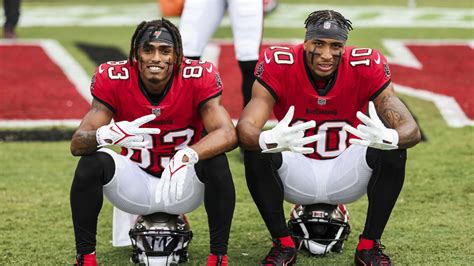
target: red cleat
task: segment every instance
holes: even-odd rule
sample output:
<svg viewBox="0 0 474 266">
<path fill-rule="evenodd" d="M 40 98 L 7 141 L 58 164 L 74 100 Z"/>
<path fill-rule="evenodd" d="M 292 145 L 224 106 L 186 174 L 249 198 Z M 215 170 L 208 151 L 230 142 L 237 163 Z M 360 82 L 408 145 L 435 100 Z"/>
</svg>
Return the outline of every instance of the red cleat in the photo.
<svg viewBox="0 0 474 266">
<path fill-rule="evenodd" d="M 227 255 L 215 255 L 211 253 L 212 254 L 209 254 L 207 262 L 207 266 L 228 266 L 228 259 Z"/>
<path fill-rule="evenodd" d="M 373 245 L 371 249 L 366 249 L 356 250 L 354 259 L 355 265 L 362 266 L 370 265 L 371 266 L 391 266 L 392 264 L 390 258 L 381 251 L 386 247 L 381 245 L 379 240 L 374 240 Z"/>
<path fill-rule="evenodd" d="M 76 257 L 76 261 L 75 265 L 80 266 L 97 266 L 96 255 L 96 254 L 94 251 L 93 253 L 87 254 L 78 254 Z"/>
</svg>

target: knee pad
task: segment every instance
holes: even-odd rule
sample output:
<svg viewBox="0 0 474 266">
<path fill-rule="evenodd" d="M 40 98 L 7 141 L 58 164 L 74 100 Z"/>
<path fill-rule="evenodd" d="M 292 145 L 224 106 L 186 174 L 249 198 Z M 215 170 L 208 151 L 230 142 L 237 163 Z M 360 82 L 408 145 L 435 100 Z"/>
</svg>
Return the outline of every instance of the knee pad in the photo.
<svg viewBox="0 0 474 266">
<path fill-rule="evenodd" d="M 93 182 L 98 179 L 101 184 L 104 185 L 108 183 L 112 178 L 115 173 L 115 164 L 113 158 L 108 154 L 104 152 L 97 152 L 90 155 L 82 156 L 78 163 L 75 174 L 74 178 L 76 182 L 85 183 L 85 184 Z"/>
<path fill-rule="evenodd" d="M 281 153 L 263 153 L 260 151 L 251 151 L 245 150 L 244 153 L 244 163 L 246 167 L 249 167 L 261 165 L 266 165 L 269 163 L 273 165 L 274 169 L 278 169 L 281 167 L 283 158 Z"/>
<path fill-rule="evenodd" d="M 373 169 L 379 166 L 382 167 L 388 165 L 399 167 L 405 167 L 407 156 L 407 149 L 385 150 L 380 150 L 372 148 L 367 148 L 366 160 L 369 166 Z"/>
<path fill-rule="evenodd" d="M 195 166 L 195 170 L 198 177 L 201 182 L 205 184 L 210 181 L 215 182 L 213 181 L 221 182 L 219 181 L 225 179 L 228 177 L 232 178 L 231 175 L 229 166 L 228 161 L 226 155 L 223 153 L 214 157 L 198 162 Z"/>
</svg>

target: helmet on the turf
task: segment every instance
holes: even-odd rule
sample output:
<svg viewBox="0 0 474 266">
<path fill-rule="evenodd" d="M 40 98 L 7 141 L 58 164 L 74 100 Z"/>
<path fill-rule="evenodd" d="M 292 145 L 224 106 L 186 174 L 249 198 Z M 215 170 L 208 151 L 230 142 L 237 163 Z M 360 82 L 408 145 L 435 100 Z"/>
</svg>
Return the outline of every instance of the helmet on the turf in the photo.
<svg viewBox="0 0 474 266">
<path fill-rule="evenodd" d="M 344 246 L 344 242 L 350 233 L 349 219 L 349 215 L 345 205 L 315 204 L 310 205 L 296 205 L 292 208 L 291 215 L 288 225 L 290 231 L 294 239 L 298 249 L 306 248 L 311 254 L 318 255 L 323 255 L 329 252 L 342 252 Z"/>
<path fill-rule="evenodd" d="M 133 250 L 131 260 L 136 263 L 144 263 L 147 265 L 164 265 L 175 264 L 188 261 L 188 252 L 187 250 L 193 235 L 186 217 L 183 215 L 175 215 L 164 213 L 154 213 L 152 214 L 138 217 L 136 223 L 129 233 L 131 239 Z"/>
</svg>

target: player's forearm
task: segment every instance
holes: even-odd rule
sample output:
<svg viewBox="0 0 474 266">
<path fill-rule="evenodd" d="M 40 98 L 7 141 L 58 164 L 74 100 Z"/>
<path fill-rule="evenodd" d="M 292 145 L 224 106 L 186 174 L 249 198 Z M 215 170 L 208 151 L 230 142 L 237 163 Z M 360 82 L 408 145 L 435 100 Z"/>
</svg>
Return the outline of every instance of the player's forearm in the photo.
<svg viewBox="0 0 474 266">
<path fill-rule="evenodd" d="M 402 102 L 397 97 L 391 94 L 381 97 L 380 106 L 381 116 L 385 123 L 392 128 L 396 130 L 399 136 L 398 147 L 404 149 L 409 148 L 415 146 L 421 139 L 421 134 L 418 126 L 416 122 L 410 112 Z"/>
<path fill-rule="evenodd" d="M 199 142 L 190 147 L 197 152 L 199 156 L 199 160 L 211 158 L 217 155 L 233 149 L 237 146 L 238 141 L 237 138 L 237 134 L 234 127 L 230 127 L 220 128 L 211 132 L 200 140 Z"/>
<path fill-rule="evenodd" d="M 421 133 L 416 123 L 410 124 L 412 123 L 405 123 L 407 124 L 399 125 L 395 130 L 398 132 L 399 136 L 399 140 L 398 144 L 399 148 L 404 149 L 406 149 L 415 146 L 421 139 Z"/>
<path fill-rule="evenodd" d="M 238 135 L 239 139 L 239 143 L 241 147 L 247 150 L 259 150 L 261 149 L 259 145 L 259 138 L 261 131 L 262 130 L 256 127 L 251 123 L 246 121 L 239 121 L 236 128 L 237 128 Z"/>
<path fill-rule="evenodd" d="M 96 151 L 97 149 L 96 131 L 86 131 L 78 130 L 73 135 L 70 148 L 72 155 L 77 156 L 89 155 Z"/>
</svg>

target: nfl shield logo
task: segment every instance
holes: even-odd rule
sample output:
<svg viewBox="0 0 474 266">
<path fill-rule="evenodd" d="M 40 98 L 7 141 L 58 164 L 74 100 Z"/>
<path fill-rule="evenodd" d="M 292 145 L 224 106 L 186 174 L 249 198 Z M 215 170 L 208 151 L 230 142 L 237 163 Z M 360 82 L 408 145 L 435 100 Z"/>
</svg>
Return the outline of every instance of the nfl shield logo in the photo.
<svg viewBox="0 0 474 266">
<path fill-rule="evenodd" d="M 326 99 L 322 98 L 318 98 L 318 105 L 326 105 Z"/>
<path fill-rule="evenodd" d="M 161 115 L 161 109 L 159 108 L 152 108 L 152 114 L 156 114 L 154 115 L 159 116 Z"/>
<path fill-rule="evenodd" d="M 325 23 L 324 21 L 323 28 L 326 29 L 330 29 L 331 27 L 331 22 L 327 21 Z"/>
</svg>

